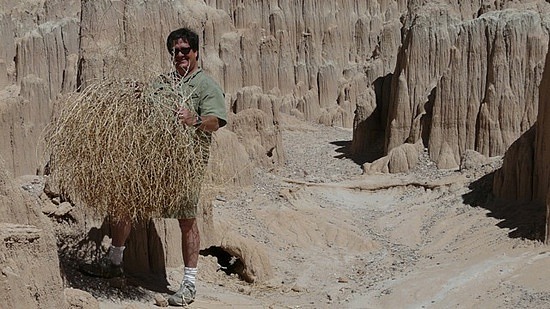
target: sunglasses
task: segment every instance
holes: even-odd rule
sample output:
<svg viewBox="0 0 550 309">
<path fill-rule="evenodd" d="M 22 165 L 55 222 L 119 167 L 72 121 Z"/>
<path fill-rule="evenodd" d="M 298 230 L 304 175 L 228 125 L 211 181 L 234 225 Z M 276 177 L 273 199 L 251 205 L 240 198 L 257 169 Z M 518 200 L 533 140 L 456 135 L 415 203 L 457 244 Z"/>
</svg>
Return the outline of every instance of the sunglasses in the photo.
<svg viewBox="0 0 550 309">
<path fill-rule="evenodd" d="M 173 49 L 172 51 L 172 55 L 177 55 L 181 52 L 183 55 L 187 55 L 192 49 L 191 47 L 184 47 L 186 48 L 177 49 Z"/>
</svg>

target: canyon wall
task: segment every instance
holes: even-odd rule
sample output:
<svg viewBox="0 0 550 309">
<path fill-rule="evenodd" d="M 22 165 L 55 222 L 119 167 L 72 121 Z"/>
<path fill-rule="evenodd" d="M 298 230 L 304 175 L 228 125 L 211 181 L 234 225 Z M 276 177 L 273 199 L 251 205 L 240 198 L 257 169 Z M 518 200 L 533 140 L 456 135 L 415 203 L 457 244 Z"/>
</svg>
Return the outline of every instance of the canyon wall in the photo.
<svg viewBox="0 0 550 309">
<path fill-rule="evenodd" d="M 354 155 L 365 157 L 364 162 L 372 163 L 373 171 L 396 172 L 405 171 L 413 165 L 414 154 L 426 149 L 440 168 L 457 168 L 464 153 L 472 149 L 488 156 L 502 155 L 510 148 L 504 167 L 495 178 L 495 192 L 506 192 L 509 198 L 525 197 L 547 203 L 549 166 L 544 159 L 547 155 L 548 109 L 546 90 L 539 92 L 539 85 L 548 85 L 547 57 L 549 38 L 549 4 L 544 1 L 424 1 L 420 0 L 376 1 L 348 0 L 329 1 L 191 0 L 187 1 L 93 0 L 0 0 L 0 157 L 5 158 L 5 169 L 16 175 L 34 174 L 46 163 L 40 160 L 42 132 L 55 110 L 55 98 L 114 71 L 122 62 L 153 72 L 164 72 L 171 68 L 164 40 L 171 30 L 184 26 L 196 29 L 201 37 L 200 64 L 225 89 L 227 109 L 230 113 L 228 126 L 217 134 L 213 152 L 214 163 L 211 168 L 235 185 L 250 185 L 251 165 L 271 166 L 284 163 L 279 113 L 288 113 L 302 120 L 354 129 L 351 149 Z M 206 235 L 204 245 L 220 245 L 211 215 L 211 206 L 205 203 L 201 226 Z M 163 221 L 144 228 L 162 230 L 178 230 L 176 222 Z M 166 266 L 177 266 L 182 262 L 175 251 L 165 253 Z M 151 249 L 129 245 L 129 253 L 138 256 Z M 1 223 L 9 223 L 20 217 L 8 210 Z M 267 267 L 251 275 L 261 279 L 270 276 Z M 135 268 L 156 268 L 138 259 L 133 264 Z M 178 243 L 175 235 L 164 235 L 164 243 Z M 241 240 L 223 244 L 229 249 Z M 56 284 L 59 278 L 47 277 Z M 225 153 L 236 158 L 224 158 Z"/>
<path fill-rule="evenodd" d="M 466 19 L 458 12 L 448 9 L 447 5 L 435 4 L 424 5 L 408 16 L 404 26 L 404 38 L 395 72 L 392 77 L 388 102 L 381 100 L 382 105 L 387 104 L 386 135 L 384 153 L 405 143 L 415 143 L 422 140 L 432 158 L 440 168 L 457 168 L 466 150 L 475 150 L 487 156 L 502 155 L 515 140 L 535 123 L 537 115 L 538 99 L 537 92 L 545 62 L 548 43 L 548 5 L 532 3 L 500 11 L 491 11 L 474 18 Z"/>
<path fill-rule="evenodd" d="M 61 297 L 64 291 L 63 283 L 59 268 L 56 241 L 51 224 L 41 212 L 34 201 L 27 196 L 16 183 L 3 165 L 3 160 L 0 156 L 0 299 L 2 299 L 2 308 L 67 308 L 65 297 Z"/>
<path fill-rule="evenodd" d="M 6 168 L 15 175 L 34 174 L 40 165 L 37 157 L 38 143 L 44 128 L 52 116 L 53 100 L 61 93 L 75 90 L 77 65 L 79 49 L 80 13 L 80 1 L 14 1 L 2 0 L 0 4 L 0 93 L 0 155 L 4 158 Z"/>
<path fill-rule="evenodd" d="M 505 154 L 502 168 L 496 171 L 493 182 L 493 192 L 496 197 L 503 200 L 534 203 L 538 207 L 546 212 L 546 229 L 544 237 L 546 243 L 550 243 L 550 164 L 548 160 L 550 153 L 549 139 L 550 125 L 550 52 L 546 57 L 547 61 L 537 94 L 539 98 L 538 114 L 536 123 L 516 141 L 512 145 Z"/>
<path fill-rule="evenodd" d="M 267 122 L 270 136 L 260 141 L 267 143 L 259 148 L 240 139 L 252 156 L 267 164 L 278 164 L 284 161 L 277 116 L 279 112 L 291 114 L 303 120 L 354 128 L 352 150 L 354 155 L 365 157 L 365 162 L 372 162 L 405 143 L 414 144 L 421 140 L 440 168 L 457 168 L 465 150 L 475 150 L 487 156 L 501 155 L 524 132 L 535 123 L 539 98 L 534 94 L 540 81 L 548 42 L 548 4 L 543 1 L 370 1 L 345 0 L 325 2 L 313 1 L 177 1 L 48 1 L 28 0 L 20 2 L 4 0 L 0 14 L 2 45 L 0 49 L 1 154 L 6 158 L 8 168 L 16 175 L 35 173 L 43 163 L 36 156 L 43 128 L 52 114 L 53 100 L 60 94 L 86 85 L 86 81 L 111 73 L 122 56 L 131 65 L 154 72 L 166 71 L 171 66 L 163 43 L 168 32 L 183 25 L 197 30 L 201 37 L 201 64 L 224 88 L 231 117 L 244 109 L 258 109 Z M 260 118 L 248 118 L 257 122 Z"/>
<path fill-rule="evenodd" d="M 550 163 L 548 159 L 550 155 L 550 66 L 550 52 L 547 56 L 546 65 L 540 87 L 539 112 L 536 127 L 536 137 L 534 151 L 534 164 L 533 183 L 534 199 L 542 204 L 546 206 L 546 227 L 545 240 L 547 244 L 550 243 Z"/>
</svg>

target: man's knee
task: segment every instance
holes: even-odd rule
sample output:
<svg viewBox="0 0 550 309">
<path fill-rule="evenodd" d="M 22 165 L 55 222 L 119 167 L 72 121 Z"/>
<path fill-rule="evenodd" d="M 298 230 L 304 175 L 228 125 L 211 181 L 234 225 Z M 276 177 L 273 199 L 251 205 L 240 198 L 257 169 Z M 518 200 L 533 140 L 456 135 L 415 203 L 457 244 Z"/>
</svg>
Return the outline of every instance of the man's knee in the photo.
<svg viewBox="0 0 550 309">
<path fill-rule="evenodd" d="M 180 228 L 182 231 L 183 232 L 189 231 L 195 228 L 196 228 L 196 218 L 192 218 L 190 219 L 181 219 L 177 220 L 179 221 Z"/>
</svg>

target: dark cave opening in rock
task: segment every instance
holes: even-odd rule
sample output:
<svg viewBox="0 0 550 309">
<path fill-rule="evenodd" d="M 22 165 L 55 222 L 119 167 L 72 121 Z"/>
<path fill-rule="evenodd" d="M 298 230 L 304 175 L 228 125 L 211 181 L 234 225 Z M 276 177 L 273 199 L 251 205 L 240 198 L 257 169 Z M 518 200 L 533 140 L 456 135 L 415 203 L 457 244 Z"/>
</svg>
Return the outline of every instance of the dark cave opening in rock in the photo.
<svg viewBox="0 0 550 309">
<path fill-rule="evenodd" d="M 218 271 L 224 271 L 227 275 L 236 274 L 238 275 L 240 279 L 243 279 L 244 264 L 240 258 L 231 254 L 225 250 L 221 247 L 217 246 L 213 246 L 199 251 L 201 256 L 212 256 L 216 258 L 218 263 L 219 267 Z"/>
</svg>

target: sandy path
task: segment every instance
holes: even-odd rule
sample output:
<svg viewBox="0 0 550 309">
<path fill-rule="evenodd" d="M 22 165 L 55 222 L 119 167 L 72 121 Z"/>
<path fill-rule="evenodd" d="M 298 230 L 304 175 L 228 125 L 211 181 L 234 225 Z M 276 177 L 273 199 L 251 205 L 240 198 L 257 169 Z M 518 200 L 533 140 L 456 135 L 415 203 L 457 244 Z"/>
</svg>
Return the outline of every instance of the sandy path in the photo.
<svg viewBox="0 0 550 309">
<path fill-rule="evenodd" d="M 426 161 L 409 175 L 389 175 L 361 176 L 360 166 L 346 157 L 345 152 L 351 138 L 351 130 L 301 124 L 287 125 L 283 135 L 288 163 L 273 172 L 257 171 L 254 186 L 232 195 L 225 196 L 225 201 L 214 204 L 215 218 L 229 223 L 239 235 L 256 241 L 269 255 L 275 274 L 268 282 L 250 285 L 216 270 L 216 261 L 211 257 L 201 257 L 197 300 L 190 308 L 550 308 L 550 286 L 546 283 L 550 273 L 550 250 L 539 242 L 510 236 L 514 234 L 514 228 L 501 227 L 504 220 L 495 218 L 492 211 L 478 206 L 487 193 L 483 186 L 472 191 L 468 186 L 494 167 L 488 166 L 462 173 L 455 171 L 437 171 Z M 139 299 L 100 300 L 101 308 L 154 308 L 150 292 Z M 174 287 L 181 276 L 180 270 L 174 268 L 167 273 Z"/>
</svg>

